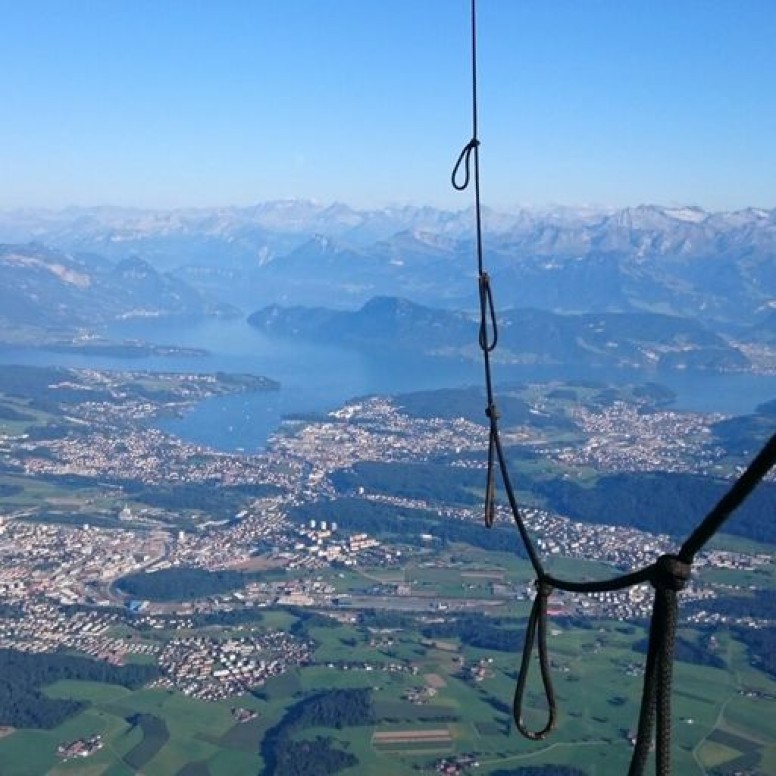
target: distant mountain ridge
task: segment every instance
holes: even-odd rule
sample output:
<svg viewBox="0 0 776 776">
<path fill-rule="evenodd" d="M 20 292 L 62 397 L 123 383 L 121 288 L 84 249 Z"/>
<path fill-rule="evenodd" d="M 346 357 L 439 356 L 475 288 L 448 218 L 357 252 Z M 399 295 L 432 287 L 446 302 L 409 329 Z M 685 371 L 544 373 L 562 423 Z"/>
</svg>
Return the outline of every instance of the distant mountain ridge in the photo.
<svg viewBox="0 0 776 776">
<path fill-rule="evenodd" d="M 508 309 L 499 313 L 499 347 L 496 358 L 513 363 L 580 365 L 655 370 L 743 371 L 751 366 L 746 356 L 719 336 L 691 320 L 654 313 L 595 313 L 562 315 L 534 309 Z M 477 336 L 478 321 L 471 315 L 462 312 L 431 308 L 393 297 L 375 297 L 355 312 L 320 308 L 270 306 L 254 312 L 248 320 L 251 325 L 270 335 L 343 345 L 376 351 L 411 351 L 418 355 L 466 358 L 478 357 Z"/>
<path fill-rule="evenodd" d="M 366 210 L 355 209 L 340 203 L 324 205 L 302 200 L 280 200 L 244 207 L 198 208 L 159 210 L 107 207 L 0 211 L 0 241 L 13 242 L 39 241 L 72 249 L 88 245 L 119 246 L 152 239 L 193 237 L 235 241 L 241 238 L 254 243 L 267 239 L 296 236 L 295 248 L 316 233 L 359 248 L 404 232 L 444 236 L 452 240 L 472 239 L 473 213 L 471 208 L 454 211 L 408 205 Z M 753 248 L 772 249 L 776 240 L 776 209 L 750 208 L 738 211 L 707 211 L 700 208 L 644 205 L 628 208 L 523 208 L 504 213 L 485 208 L 482 215 L 485 231 L 542 255 L 634 249 L 644 258 L 649 254 L 702 255 L 712 248 L 716 253 L 748 242 Z"/>
</svg>

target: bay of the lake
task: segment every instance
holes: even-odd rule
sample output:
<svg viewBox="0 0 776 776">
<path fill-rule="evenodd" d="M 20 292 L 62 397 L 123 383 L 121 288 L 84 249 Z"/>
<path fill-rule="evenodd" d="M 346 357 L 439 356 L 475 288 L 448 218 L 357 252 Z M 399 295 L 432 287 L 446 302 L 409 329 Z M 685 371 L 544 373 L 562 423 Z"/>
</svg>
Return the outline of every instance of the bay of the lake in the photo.
<svg viewBox="0 0 776 776">
<path fill-rule="evenodd" d="M 210 398 L 199 403 L 179 418 L 165 418 L 156 425 L 185 439 L 228 451 L 258 452 L 287 415 L 328 411 L 355 397 L 373 394 L 394 394 L 414 391 L 482 384 L 482 367 L 479 361 L 427 358 L 376 352 L 357 351 L 341 347 L 270 338 L 241 319 L 210 319 L 191 322 L 132 321 L 112 327 L 107 336 L 117 340 L 136 339 L 155 344 L 204 349 L 208 355 L 162 356 L 123 358 L 46 351 L 39 349 L 6 348 L 0 352 L 0 362 L 141 371 L 246 373 L 268 377 L 280 382 L 280 390 Z M 683 372 L 641 372 L 552 367 L 495 365 L 496 385 L 519 381 L 540 382 L 550 380 L 594 379 L 612 383 L 659 382 L 676 392 L 676 409 L 744 415 L 763 402 L 776 398 L 776 376 L 744 374 L 704 374 Z"/>
</svg>

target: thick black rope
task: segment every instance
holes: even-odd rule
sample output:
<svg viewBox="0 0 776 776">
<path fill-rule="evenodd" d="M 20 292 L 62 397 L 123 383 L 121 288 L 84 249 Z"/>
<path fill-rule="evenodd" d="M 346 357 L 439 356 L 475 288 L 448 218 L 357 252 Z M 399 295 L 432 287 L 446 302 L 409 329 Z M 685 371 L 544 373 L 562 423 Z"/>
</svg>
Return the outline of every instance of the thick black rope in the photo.
<svg viewBox="0 0 776 776">
<path fill-rule="evenodd" d="M 528 739 L 541 740 L 555 727 L 557 709 L 546 644 L 547 602 L 554 588 L 583 593 L 613 591 L 648 582 L 655 588 L 648 649 L 635 747 L 628 776 L 639 776 L 643 773 L 652 743 L 653 729 L 656 734 L 656 769 L 660 776 L 670 775 L 671 709 L 671 690 L 675 637 L 678 614 L 677 594 L 689 580 L 694 557 L 731 514 L 750 494 L 776 462 L 776 433 L 768 442 L 746 470 L 685 542 L 677 555 L 662 555 L 655 563 L 631 573 L 600 581 L 576 582 L 557 578 L 546 572 L 519 509 L 502 445 L 498 423 L 500 416 L 495 400 L 490 356 L 498 342 L 498 330 L 491 283 L 484 263 L 478 127 L 476 0 L 471 0 L 471 45 L 472 137 L 464 147 L 455 163 L 451 178 L 452 186 L 459 191 L 467 189 L 473 177 L 475 188 L 476 251 L 479 282 L 480 319 L 479 344 L 483 354 L 489 435 L 485 500 L 485 526 L 492 527 L 495 518 L 496 466 L 500 475 L 513 518 L 535 573 L 537 592 L 528 621 L 521 663 L 513 700 L 513 716 L 518 730 Z M 534 642 L 536 642 L 541 677 L 548 709 L 547 721 L 541 729 L 531 731 L 524 723 L 522 713 L 526 685 Z"/>
<path fill-rule="evenodd" d="M 719 529 L 734 510 L 738 508 L 762 479 L 774 465 L 776 458 L 776 434 L 774 434 L 727 493 L 710 512 L 681 547 L 679 555 L 685 562 L 691 563 L 695 555 Z"/>
</svg>

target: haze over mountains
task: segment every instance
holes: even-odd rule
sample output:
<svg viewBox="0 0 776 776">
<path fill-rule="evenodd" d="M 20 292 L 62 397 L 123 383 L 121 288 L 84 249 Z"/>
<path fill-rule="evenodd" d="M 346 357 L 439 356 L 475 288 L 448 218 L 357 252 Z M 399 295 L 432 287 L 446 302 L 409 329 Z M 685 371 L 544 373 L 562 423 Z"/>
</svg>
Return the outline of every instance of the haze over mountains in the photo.
<svg viewBox="0 0 776 776">
<path fill-rule="evenodd" d="M 62 328 L 93 325 L 127 317 L 255 313 L 251 322 L 269 332 L 369 346 L 385 340 L 389 331 L 394 345 L 416 348 L 423 335 L 428 351 L 467 356 L 477 304 L 472 213 L 406 206 L 361 212 L 338 203 L 327 207 L 304 201 L 280 201 L 252 207 L 163 211 L 98 208 L 0 213 L 1 316 L 5 326 L 32 325 Z M 696 208 L 640 207 L 623 210 L 569 209 L 485 212 L 486 260 L 493 282 L 509 357 L 527 362 L 593 358 L 620 364 L 735 369 L 747 368 L 747 356 L 731 344 L 772 345 L 776 338 L 776 209 L 713 213 Z"/>
<path fill-rule="evenodd" d="M 231 312 L 227 306 L 209 302 L 197 291 L 184 281 L 168 273 L 159 273 L 142 258 L 131 256 L 114 263 L 96 255 L 72 255 L 40 245 L 0 245 L 0 320 L 8 326 L 38 327 L 66 331 L 73 328 L 91 328 L 122 318 L 176 315 L 201 315 Z"/>
</svg>

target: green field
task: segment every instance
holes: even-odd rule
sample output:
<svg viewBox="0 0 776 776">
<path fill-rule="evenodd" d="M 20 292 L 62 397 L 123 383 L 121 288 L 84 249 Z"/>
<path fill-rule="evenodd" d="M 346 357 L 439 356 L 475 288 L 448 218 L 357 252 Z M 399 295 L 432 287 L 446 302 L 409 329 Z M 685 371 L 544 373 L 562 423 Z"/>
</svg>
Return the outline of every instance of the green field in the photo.
<svg viewBox="0 0 776 776">
<path fill-rule="evenodd" d="M 33 776 L 74 774 L 120 776 L 141 771 L 148 776 L 260 773 L 263 767 L 258 748 L 267 731 L 277 725 L 291 705 L 325 689 L 369 688 L 375 715 L 375 724 L 357 727 L 307 729 L 298 734 L 303 740 L 319 734 L 359 758 L 359 765 L 342 773 L 394 776 L 416 772 L 446 753 L 477 752 L 482 775 L 521 766 L 547 764 L 574 765 L 592 776 L 625 772 L 632 751 L 626 737 L 636 724 L 644 654 L 633 649 L 645 635 L 641 626 L 610 621 L 590 622 L 587 628 L 552 622 L 549 645 L 559 709 L 558 728 L 546 742 L 529 742 L 517 734 L 510 716 L 518 657 L 514 653 L 473 648 L 452 637 L 424 638 L 416 628 L 376 629 L 309 618 L 306 631 L 318 644 L 312 665 L 294 669 L 270 680 L 253 695 L 211 704 L 165 689 L 131 690 L 103 683 L 66 680 L 48 686 L 44 692 L 52 698 L 75 698 L 90 705 L 51 731 L 20 730 L 0 738 L 0 775 Z M 776 762 L 776 681 L 749 665 L 745 647 L 720 631 L 717 650 L 725 669 L 676 662 L 673 697 L 673 753 L 675 773 L 694 774 L 746 765 L 769 773 Z M 469 563 L 453 570 L 416 566 L 406 572 L 436 589 L 452 588 L 478 576 L 485 566 L 475 554 Z M 86 760 L 63 762 L 56 755 L 57 744 L 98 733 L 106 745 Z M 375 731 L 418 731 L 444 728 L 452 733 L 449 742 L 382 741 L 375 744 Z M 525 717 L 529 726 L 540 726 L 547 715 L 535 665 L 529 679 Z M 265 610 L 259 628 L 291 628 L 299 617 L 289 610 Z M 518 581 L 525 564 L 496 564 L 493 557 L 488 571 L 505 582 Z M 230 710 L 235 704 L 253 709 L 260 715 L 246 724 L 236 723 Z M 700 632 L 684 627 L 679 636 L 689 643 L 702 644 Z M 463 670 L 481 662 L 487 669 L 478 682 Z M 578 573 L 579 563 L 562 562 L 563 572 Z M 422 690 L 429 692 L 423 703 L 408 700 Z M 524 616 L 525 605 L 514 604 L 508 611 Z M 518 617 L 507 627 L 522 627 Z M 354 573 L 352 581 L 370 576 Z M 174 633 L 153 635 L 166 639 Z"/>
</svg>

